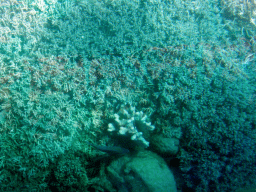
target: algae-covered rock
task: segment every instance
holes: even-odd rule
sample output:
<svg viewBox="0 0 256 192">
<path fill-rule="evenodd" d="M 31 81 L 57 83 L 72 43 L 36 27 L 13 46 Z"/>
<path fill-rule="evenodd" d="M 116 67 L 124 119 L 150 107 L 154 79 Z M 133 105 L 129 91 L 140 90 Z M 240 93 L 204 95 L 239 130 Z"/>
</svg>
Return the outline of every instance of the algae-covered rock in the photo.
<svg viewBox="0 0 256 192">
<path fill-rule="evenodd" d="M 158 152 L 156 153 L 165 157 L 176 155 L 179 150 L 179 139 L 175 138 L 160 136 L 162 135 L 158 135 L 153 137 L 152 136 L 151 143 L 151 147 L 153 151 Z"/>
<path fill-rule="evenodd" d="M 122 157 L 112 162 L 107 168 L 107 172 L 109 179 L 117 190 L 124 192 L 128 191 L 135 192 L 139 191 L 140 192 L 177 192 L 176 183 L 173 174 L 166 164 L 164 160 L 160 157 L 152 152 L 148 151 L 141 151 L 134 155 Z"/>
</svg>

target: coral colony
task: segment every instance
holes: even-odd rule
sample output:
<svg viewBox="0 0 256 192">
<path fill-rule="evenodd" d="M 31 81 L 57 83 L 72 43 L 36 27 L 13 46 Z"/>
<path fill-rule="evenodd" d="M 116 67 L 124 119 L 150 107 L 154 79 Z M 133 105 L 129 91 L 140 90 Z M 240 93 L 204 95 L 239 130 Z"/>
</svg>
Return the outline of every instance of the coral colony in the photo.
<svg viewBox="0 0 256 192">
<path fill-rule="evenodd" d="M 145 147 L 145 148 L 149 146 L 149 142 L 145 140 L 143 136 L 143 132 L 153 131 L 155 128 L 150 122 L 146 122 L 147 116 L 148 115 L 144 115 L 142 111 L 138 112 L 135 112 L 135 107 L 130 106 L 127 110 L 123 107 L 117 114 L 114 114 L 115 120 L 116 125 L 117 123 L 117 129 L 113 123 L 109 123 L 108 126 L 108 131 L 111 132 L 116 131 L 120 135 L 124 135 L 131 138 L 132 141 L 137 141 L 140 145 Z"/>
</svg>

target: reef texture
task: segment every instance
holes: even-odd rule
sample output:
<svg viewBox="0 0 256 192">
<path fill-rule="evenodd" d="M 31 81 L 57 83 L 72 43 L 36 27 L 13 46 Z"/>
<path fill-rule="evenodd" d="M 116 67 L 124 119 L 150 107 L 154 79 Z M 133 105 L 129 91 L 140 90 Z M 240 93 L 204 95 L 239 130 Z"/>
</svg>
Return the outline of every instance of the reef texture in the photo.
<svg viewBox="0 0 256 192">
<path fill-rule="evenodd" d="M 233 191 L 256 183 L 256 72 L 256 55 L 255 1 L 232 0 L 174 0 L 170 1 L 162 0 L 74 0 L 0 0 L 0 171 L 0 191 L 50 191 L 54 188 L 58 191 L 108 191 L 99 189 L 100 167 L 104 170 L 105 158 L 100 166 L 92 166 L 101 158 L 102 153 L 89 146 L 88 142 L 101 146 L 126 147 L 117 144 L 121 140 L 128 144 L 141 146 L 162 155 L 174 156 L 177 167 L 182 174 L 184 182 L 182 186 L 182 191 L 211 192 Z M 154 144 L 164 138 L 158 145 Z M 150 118 L 150 123 L 145 114 Z"/>
</svg>

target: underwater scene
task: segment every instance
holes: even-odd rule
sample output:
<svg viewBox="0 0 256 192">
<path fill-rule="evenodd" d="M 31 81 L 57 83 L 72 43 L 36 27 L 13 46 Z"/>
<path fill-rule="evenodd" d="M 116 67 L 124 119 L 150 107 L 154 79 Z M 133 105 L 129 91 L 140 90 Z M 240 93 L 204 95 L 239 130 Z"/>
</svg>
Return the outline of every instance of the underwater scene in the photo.
<svg viewBox="0 0 256 192">
<path fill-rule="evenodd" d="M 256 192 L 256 0 L 0 0 L 0 191 L 15 192 L 81 192 Z"/>
</svg>

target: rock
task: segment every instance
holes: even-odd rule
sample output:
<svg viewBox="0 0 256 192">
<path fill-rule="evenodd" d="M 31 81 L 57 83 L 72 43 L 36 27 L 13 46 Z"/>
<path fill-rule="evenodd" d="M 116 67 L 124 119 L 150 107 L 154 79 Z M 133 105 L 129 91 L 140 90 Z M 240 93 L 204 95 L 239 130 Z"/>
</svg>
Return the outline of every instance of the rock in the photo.
<svg viewBox="0 0 256 192">
<path fill-rule="evenodd" d="M 136 154 L 133 154 L 129 156 L 124 156 L 117 159 L 112 162 L 107 168 L 107 174 L 110 181 L 117 190 L 121 192 L 166 192 L 177 192 L 176 183 L 172 171 L 168 167 L 163 159 L 156 154 L 152 152 L 148 151 L 141 151 Z"/>
<path fill-rule="evenodd" d="M 158 135 L 153 137 L 152 137 L 150 145 L 151 149 L 157 153 L 158 154 L 165 157 L 176 155 L 179 149 L 179 139 L 176 138 L 164 137 L 160 135 Z"/>
</svg>

